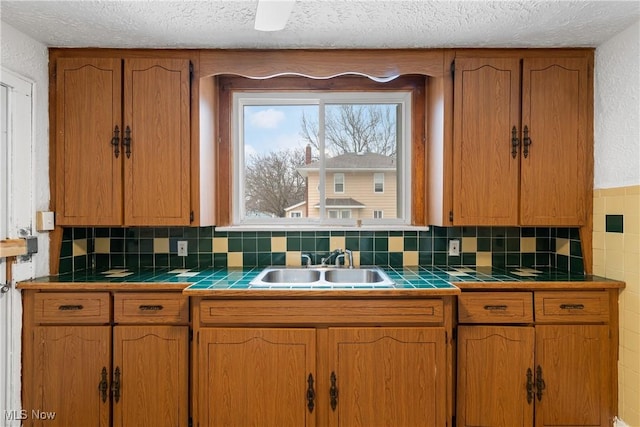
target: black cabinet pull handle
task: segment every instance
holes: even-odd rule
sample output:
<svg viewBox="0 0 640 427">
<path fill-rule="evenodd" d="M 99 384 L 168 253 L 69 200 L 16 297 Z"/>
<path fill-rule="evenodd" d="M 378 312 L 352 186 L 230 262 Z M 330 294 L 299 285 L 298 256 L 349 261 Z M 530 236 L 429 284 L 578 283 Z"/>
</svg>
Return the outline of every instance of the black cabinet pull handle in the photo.
<svg viewBox="0 0 640 427">
<path fill-rule="evenodd" d="M 508 306 L 506 305 L 485 305 L 484 308 L 485 310 L 492 311 L 503 311 L 507 310 Z"/>
<path fill-rule="evenodd" d="M 139 308 L 139 310 L 144 311 L 158 311 L 163 310 L 164 307 L 161 305 L 140 305 Z"/>
<path fill-rule="evenodd" d="M 127 126 L 125 130 L 123 139 L 122 144 L 123 145 L 125 149 L 125 153 L 128 159 L 129 157 L 130 159 L 131 151 L 131 130 L 129 126 Z"/>
<path fill-rule="evenodd" d="M 108 384 L 107 381 L 107 371 L 106 367 L 103 367 L 101 373 L 101 380 L 99 383 L 98 387 L 101 394 L 101 398 L 103 403 L 105 403 L 107 399 Z"/>
<path fill-rule="evenodd" d="M 83 305 L 62 305 L 58 307 L 58 310 L 63 311 L 74 311 L 81 310 L 84 308 Z"/>
<path fill-rule="evenodd" d="M 529 131 L 528 126 L 524 125 L 523 136 L 523 147 L 524 145 L 523 154 L 525 158 L 527 158 L 529 153 L 529 147 L 532 143 L 532 141 L 530 137 L 529 136 Z"/>
<path fill-rule="evenodd" d="M 531 368 L 528 368 L 527 371 L 526 375 L 527 379 L 526 385 L 527 397 L 527 401 L 529 405 L 533 402 L 535 393 L 534 392 L 533 372 L 532 372 Z"/>
<path fill-rule="evenodd" d="M 538 365 L 536 369 L 536 394 L 538 401 L 541 401 L 542 397 L 543 391 L 546 387 L 545 381 L 543 380 L 541 367 Z"/>
<path fill-rule="evenodd" d="M 338 390 L 336 384 L 337 379 L 336 376 L 335 372 L 332 371 L 330 378 L 331 385 L 330 388 L 329 392 L 330 396 L 330 404 L 333 411 L 335 411 L 337 406 L 338 396 Z"/>
<path fill-rule="evenodd" d="M 111 142 L 112 147 L 113 145 L 114 153 L 115 157 L 118 158 L 119 157 L 120 149 L 120 131 L 118 126 L 116 125 L 114 129 L 114 133 Z"/>
<path fill-rule="evenodd" d="M 561 304 L 560 307 L 560 309 L 565 310 L 583 310 L 584 308 L 584 304 Z"/>
<path fill-rule="evenodd" d="M 118 403 L 119 402 L 121 391 L 120 393 L 121 383 L 121 372 L 119 367 L 116 367 L 112 384 L 111 389 L 113 396 L 115 402 Z"/>
<path fill-rule="evenodd" d="M 520 142 L 517 136 L 517 130 L 516 126 L 513 126 L 512 130 L 511 147 L 511 152 L 512 158 L 516 158 L 517 156 L 517 151 L 518 147 L 520 144 Z"/>
<path fill-rule="evenodd" d="M 307 393 L 307 406 L 310 413 L 312 413 L 315 405 L 314 400 L 315 400 L 315 396 L 314 383 L 313 375 L 310 373 L 307 380 L 308 384 Z"/>
</svg>

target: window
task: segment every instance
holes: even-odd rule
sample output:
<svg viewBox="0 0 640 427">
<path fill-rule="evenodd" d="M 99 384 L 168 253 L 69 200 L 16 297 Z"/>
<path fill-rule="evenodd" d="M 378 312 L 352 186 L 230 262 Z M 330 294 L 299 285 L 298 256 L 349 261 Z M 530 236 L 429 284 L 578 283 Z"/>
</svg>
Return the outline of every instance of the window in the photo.
<svg viewBox="0 0 640 427">
<path fill-rule="evenodd" d="M 383 193 L 384 191 L 384 173 L 374 173 L 374 192 L 377 193 Z"/>
<path fill-rule="evenodd" d="M 344 173 L 335 173 L 334 176 L 334 193 L 344 193 Z"/>
<path fill-rule="evenodd" d="M 328 214 L 329 218 L 335 219 L 339 218 L 343 219 L 347 219 L 351 218 L 351 211 L 346 209 L 338 210 L 332 209 L 328 209 Z"/>
<path fill-rule="evenodd" d="M 375 210 L 374 209 L 373 214 L 374 219 L 382 219 L 383 217 L 383 211 L 381 210 Z"/>
<path fill-rule="evenodd" d="M 367 219 L 359 212 L 381 202 L 379 193 L 373 200 L 377 188 L 381 189 L 391 206 L 384 220 L 389 224 L 408 224 L 410 220 L 411 158 L 411 90 L 393 91 L 388 90 L 355 92 L 317 91 L 233 90 L 231 99 L 233 124 L 231 135 L 233 143 L 233 189 L 232 224 L 237 225 L 268 224 L 330 224 L 355 225 L 358 218 L 365 224 L 374 218 Z M 372 175 L 376 177 L 374 193 L 370 190 Z"/>
</svg>

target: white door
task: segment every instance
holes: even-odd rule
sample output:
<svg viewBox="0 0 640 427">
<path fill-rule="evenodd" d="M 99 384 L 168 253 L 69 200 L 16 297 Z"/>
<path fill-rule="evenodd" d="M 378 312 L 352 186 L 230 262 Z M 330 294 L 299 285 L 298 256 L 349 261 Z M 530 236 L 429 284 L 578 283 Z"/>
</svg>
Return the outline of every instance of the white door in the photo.
<svg viewBox="0 0 640 427">
<path fill-rule="evenodd" d="M 0 239 L 19 237 L 21 231 L 31 233 L 34 208 L 33 204 L 32 137 L 32 83 L 3 68 L 0 77 Z M 0 425 L 9 427 L 20 426 L 21 410 L 20 394 L 21 346 L 21 293 L 15 289 L 15 280 L 7 284 L 5 259 L 0 259 Z M 33 271 L 32 263 L 22 259 L 19 264 L 15 264 L 13 279 L 23 279 L 30 276 Z"/>
</svg>

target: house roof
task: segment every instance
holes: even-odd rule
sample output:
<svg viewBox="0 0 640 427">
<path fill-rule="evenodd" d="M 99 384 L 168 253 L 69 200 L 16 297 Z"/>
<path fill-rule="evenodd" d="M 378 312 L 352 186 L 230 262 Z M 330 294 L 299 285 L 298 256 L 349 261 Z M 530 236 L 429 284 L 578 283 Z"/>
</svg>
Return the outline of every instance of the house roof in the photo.
<svg viewBox="0 0 640 427">
<path fill-rule="evenodd" d="M 325 207 L 330 208 L 356 208 L 358 209 L 366 207 L 364 204 L 352 198 L 325 198 Z M 319 203 L 313 206 L 319 209 Z"/>
<path fill-rule="evenodd" d="M 395 171 L 397 167 L 397 162 L 395 157 L 391 156 L 387 156 L 375 153 L 346 153 L 337 156 L 325 159 L 325 170 L 334 171 L 377 171 L 382 170 Z M 319 168 L 319 161 L 315 161 L 297 168 L 298 172 L 303 176 L 307 176 L 308 171 L 317 171 Z"/>
<path fill-rule="evenodd" d="M 302 201 L 302 202 L 297 203 L 288 207 L 283 210 L 287 211 L 291 211 L 289 210 L 295 209 L 302 206 L 306 204 L 306 201 Z"/>
</svg>

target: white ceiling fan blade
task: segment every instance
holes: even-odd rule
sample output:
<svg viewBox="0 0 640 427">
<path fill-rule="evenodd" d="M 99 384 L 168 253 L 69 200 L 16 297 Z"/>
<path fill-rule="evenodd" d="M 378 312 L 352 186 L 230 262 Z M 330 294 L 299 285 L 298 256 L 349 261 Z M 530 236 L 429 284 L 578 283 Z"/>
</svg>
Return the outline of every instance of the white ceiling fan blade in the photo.
<svg viewBox="0 0 640 427">
<path fill-rule="evenodd" d="M 296 0 L 258 0 L 258 4 L 256 12 L 255 25 L 255 29 L 261 31 L 278 31 L 284 29 L 286 25 Z"/>
</svg>

